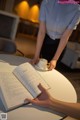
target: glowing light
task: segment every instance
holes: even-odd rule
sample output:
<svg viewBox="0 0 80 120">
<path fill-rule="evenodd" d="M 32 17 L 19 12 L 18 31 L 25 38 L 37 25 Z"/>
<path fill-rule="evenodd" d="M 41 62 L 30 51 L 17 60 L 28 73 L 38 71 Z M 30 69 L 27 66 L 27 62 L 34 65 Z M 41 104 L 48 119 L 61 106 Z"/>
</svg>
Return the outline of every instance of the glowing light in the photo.
<svg viewBox="0 0 80 120">
<path fill-rule="evenodd" d="M 38 5 L 35 5 L 31 7 L 28 15 L 28 19 L 32 21 L 33 22 L 40 22 L 38 21 L 39 15 L 39 9 Z"/>
<path fill-rule="evenodd" d="M 15 8 L 15 12 L 16 10 L 17 15 L 24 19 L 29 20 L 33 22 L 40 22 L 38 21 L 39 15 L 39 6 L 37 5 L 33 5 L 35 6 L 30 7 L 28 2 L 27 1 L 24 1 L 20 2 Z"/>
<path fill-rule="evenodd" d="M 18 4 L 15 8 L 16 13 L 22 18 L 27 19 L 27 18 L 29 11 L 30 8 L 28 2 L 26 1 L 22 1 L 22 2 Z"/>
</svg>

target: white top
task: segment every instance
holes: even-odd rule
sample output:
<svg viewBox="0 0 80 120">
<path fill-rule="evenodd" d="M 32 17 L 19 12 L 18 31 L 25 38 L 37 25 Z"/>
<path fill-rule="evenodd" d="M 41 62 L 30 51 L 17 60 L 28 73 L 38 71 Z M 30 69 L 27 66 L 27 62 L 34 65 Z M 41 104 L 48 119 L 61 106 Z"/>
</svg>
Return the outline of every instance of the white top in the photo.
<svg viewBox="0 0 80 120">
<path fill-rule="evenodd" d="M 52 37 L 53 41 L 55 39 L 60 39 L 63 34 L 64 33 L 66 29 L 72 29 L 76 28 L 77 25 L 80 21 L 80 5 L 78 4 L 64 4 L 58 3 L 58 0 L 43 0 L 41 5 L 40 12 L 40 21 L 44 21 L 46 25 L 47 33 L 51 39 Z"/>
<path fill-rule="evenodd" d="M 75 90 L 71 83 L 70 83 L 66 77 L 65 77 L 60 73 L 54 69 L 53 70 L 48 72 L 44 72 L 38 71 L 41 76 L 46 80 L 49 85 L 50 85 L 51 89 L 49 89 L 50 94 L 55 98 L 68 102 L 76 102 L 77 100 L 77 98 Z M 51 111 L 47 109 L 33 105 L 29 104 L 29 105 L 24 106 L 16 109 L 12 111 L 8 112 L 8 120 L 23 120 L 21 119 L 28 120 L 34 120 L 32 119 L 37 120 L 59 120 L 65 116 L 66 115 L 63 115 L 57 112 L 53 111 Z M 0 72 L 5 71 L 10 71 L 12 72 L 14 68 L 18 65 L 27 61 L 29 61 L 29 59 L 17 56 L 10 55 L 0 54 Z M 4 108 L 0 99 L 0 111 L 3 112 L 4 112 Z"/>
</svg>

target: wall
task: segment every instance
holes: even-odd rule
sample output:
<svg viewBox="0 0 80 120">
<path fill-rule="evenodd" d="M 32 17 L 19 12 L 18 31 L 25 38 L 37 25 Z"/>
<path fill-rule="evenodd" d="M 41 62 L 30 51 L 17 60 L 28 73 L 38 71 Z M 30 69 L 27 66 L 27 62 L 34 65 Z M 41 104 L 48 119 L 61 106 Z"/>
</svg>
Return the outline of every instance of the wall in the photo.
<svg viewBox="0 0 80 120">
<path fill-rule="evenodd" d="M 20 16 L 20 18 L 24 19 L 25 20 L 29 20 L 33 22 L 38 23 L 39 22 L 38 18 L 39 20 L 39 10 L 40 6 L 37 2 L 32 0 L 29 1 L 25 0 L 27 1 L 23 0 L 24 1 L 18 0 L 20 1 L 15 1 L 14 6 L 14 10 L 13 10 L 16 14 Z"/>
<path fill-rule="evenodd" d="M 0 10 L 4 10 L 5 8 L 5 6 L 6 0 L 0 0 Z"/>
</svg>

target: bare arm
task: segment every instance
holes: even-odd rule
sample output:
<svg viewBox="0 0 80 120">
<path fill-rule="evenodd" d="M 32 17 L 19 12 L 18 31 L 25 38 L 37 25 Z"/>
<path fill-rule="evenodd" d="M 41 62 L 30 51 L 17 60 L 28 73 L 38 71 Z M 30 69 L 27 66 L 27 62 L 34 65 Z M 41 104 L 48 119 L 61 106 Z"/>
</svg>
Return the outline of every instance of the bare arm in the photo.
<svg viewBox="0 0 80 120">
<path fill-rule="evenodd" d="M 37 98 L 33 100 L 29 99 L 25 99 L 28 101 L 32 103 L 43 107 L 47 107 L 51 109 L 65 114 L 66 115 L 79 119 L 80 117 L 80 103 L 70 103 L 57 100 L 53 98 L 52 97 L 45 88 L 42 87 L 44 86 L 39 85 L 39 88 L 42 92 L 42 94 Z"/>
<path fill-rule="evenodd" d="M 50 108 L 56 111 L 63 113 L 68 116 L 72 116 L 71 117 L 79 119 L 80 117 L 80 103 L 69 103 L 57 100 L 53 99 L 52 99 L 50 104 L 49 107 Z"/>
<path fill-rule="evenodd" d="M 61 54 L 67 43 L 71 34 L 73 30 L 71 30 L 67 29 L 62 36 L 60 40 L 60 42 L 54 57 L 53 58 L 50 63 L 50 69 L 52 69 L 56 67 L 56 64 Z"/>
<path fill-rule="evenodd" d="M 40 52 L 43 42 L 45 35 L 46 31 L 46 27 L 45 22 L 40 22 L 38 36 L 37 37 L 37 41 L 35 54 L 34 59 L 32 61 L 33 64 L 37 63 L 39 58 Z"/>
</svg>

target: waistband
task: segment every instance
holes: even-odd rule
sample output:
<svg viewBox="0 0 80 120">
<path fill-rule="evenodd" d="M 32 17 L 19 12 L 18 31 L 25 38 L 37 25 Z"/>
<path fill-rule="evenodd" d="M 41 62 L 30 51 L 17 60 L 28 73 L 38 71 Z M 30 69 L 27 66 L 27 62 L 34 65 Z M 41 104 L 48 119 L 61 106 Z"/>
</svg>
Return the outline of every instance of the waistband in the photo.
<svg viewBox="0 0 80 120">
<path fill-rule="evenodd" d="M 48 34 L 46 34 L 44 39 L 44 43 L 49 44 L 54 44 L 59 42 L 61 40 L 59 39 L 54 39 L 50 38 Z"/>
</svg>

